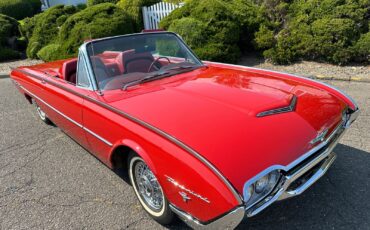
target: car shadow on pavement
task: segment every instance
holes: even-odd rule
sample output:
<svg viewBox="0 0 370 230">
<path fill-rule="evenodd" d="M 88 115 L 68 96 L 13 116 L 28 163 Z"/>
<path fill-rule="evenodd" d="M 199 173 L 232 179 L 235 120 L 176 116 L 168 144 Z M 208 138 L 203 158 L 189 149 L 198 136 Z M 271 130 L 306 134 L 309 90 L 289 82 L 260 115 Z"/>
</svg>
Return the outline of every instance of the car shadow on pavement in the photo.
<svg viewBox="0 0 370 230">
<path fill-rule="evenodd" d="M 369 229 L 370 223 L 370 201 L 368 203 L 370 187 L 370 153 L 365 151 L 341 144 L 339 144 L 334 150 L 337 154 L 338 158 L 326 174 L 315 184 L 303 194 L 294 198 L 276 203 L 257 216 L 249 219 L 245 219 L 238 227 L 238 229 L 324 229 Z"/>
</svg>

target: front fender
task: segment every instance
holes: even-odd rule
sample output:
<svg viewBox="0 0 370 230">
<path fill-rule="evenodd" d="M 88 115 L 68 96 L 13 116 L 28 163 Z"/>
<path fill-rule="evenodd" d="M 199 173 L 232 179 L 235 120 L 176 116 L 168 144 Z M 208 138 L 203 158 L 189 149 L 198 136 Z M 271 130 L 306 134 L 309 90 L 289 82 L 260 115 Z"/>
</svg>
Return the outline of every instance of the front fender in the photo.
<svg viewBox="0 0 370 230">
<path fill-rule="evenodd" d="M 197 158 L 175 145 L 161 138 L 156 137 L 157 141 L 151 143 L 126 139 L 119 141 L 115 144 L 113 149 L 119 146 L 126 146 L 130 148 L 143 158 L 156 176 L 164 192 L 172 207 L 182 211 L 188 214 L 193 218 L 200 223 L 207 223 L 227 214 L 243 204 L 237 199 L 227 186 L 210 168 Z M 156 143 L 156 148 L 152 143 Z M 112 157 L 113 150 L 110 157 Z"/>
</svg>

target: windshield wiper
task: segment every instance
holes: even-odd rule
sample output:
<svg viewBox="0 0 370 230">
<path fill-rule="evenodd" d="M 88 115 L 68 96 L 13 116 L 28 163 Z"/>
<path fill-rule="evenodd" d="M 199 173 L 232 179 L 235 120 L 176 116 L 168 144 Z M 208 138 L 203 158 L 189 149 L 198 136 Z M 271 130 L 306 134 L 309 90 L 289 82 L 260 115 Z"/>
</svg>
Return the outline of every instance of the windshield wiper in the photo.
<svg viewBox="0 0 370 230">
<path fill-rule="evenodd" d="M 164 77 L 168 77 L 177 73 L 174 73 L 170 74 L 170 72 L 168 71 L 180 69 L 182 70 L 187 69 L 192 69 L 201 67 L 203 66 L 189 65 L 185 65 L 183 66 L 175 66 L 171 68 L 168 68 L 164 69 L 160 72 L 158 72 L 154 74 L 149 75 L 141 79 L 132 81 L 125 84 L 124 85 L 122 89 L 125 90 L 129 87 L 137 84 L 146 82 L 158 79 Z"/>
<path fill-rule="evenodd" d="M 166 70 L 171 70 L 184 69 L 188 69 L 197 68 L 200 66 L 189 65 L 185 65 L 187 66 L 175 66 L 171 68 L 166 68 Z"/>
<path fill-rule="evenodd" d="M 141 79 L 132 81 L 125 84 L 124 85 L 122 89 L 125 90 L 127 90 L 128 87 L 141 83 L 142 83 L 154 80 L 159 78 L 160 77 L 167 77 L 170 72 L 164 71 L 166 72 L 160 72 L 153 74 L 147 76 Z"/>
</svg>

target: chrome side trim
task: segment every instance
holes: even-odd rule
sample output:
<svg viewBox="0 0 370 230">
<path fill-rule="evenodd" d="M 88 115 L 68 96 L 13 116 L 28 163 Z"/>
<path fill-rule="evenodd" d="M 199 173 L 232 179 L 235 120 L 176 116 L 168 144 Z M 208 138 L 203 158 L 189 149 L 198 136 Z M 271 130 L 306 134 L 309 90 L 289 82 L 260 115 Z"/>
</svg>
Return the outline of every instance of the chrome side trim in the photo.
<svg viewBox="0 0 370 230">
<path fill-rule="evenodd" d="M 297 96 L 295 95 L 293 95 L 289 106 L 279 108 L 265 111 L 261 112 L 256 115 L 258 117 L 262 117 L 277 114 L 289 112 L 294 111 L 296 106 L 297 100 Z"/>
<path fill-rule="evenodd" d="M 277 71 L 264 69 L 252 67 L 238 65 L 230 64 L 216 62 L 206 61 L 202 61 L 206 63 L 211 63 L 223 65 L 227 66 L 240 68 L 250 70 L 260 70 L 268 72 L 282 74 L 297 78 L 302 79 L 308 80 L 312 82 L 318 83 L 324 85 L 345 96 L 355 105 L 355 110 L 358 110 L 358 105 L 354 99 L 349 95 L 343 91 L 339 89 L 338 88 L 323 82 L 322 82 L 309 78 L 288 73 L 281 72 Z"/>
<path fill-rule="evenodd" d="M 63 113 L 58 110 L 40 98 L 34 94 L 29 91 L 19 84 L 17 85 L 21 88 L 31 96 L 35 98 L 39 101 L 40 101 L 47 106 L 60 115 L 72 123 L 88 132 L 95 137 L 109 146 L 113 146 L 113 144 L 108 141 L 97 134 L 88 129 L 81 124 L 77 122 Z"/>
<path fill-rule="evenodd" d="M 148 129 L 156 133 L 166 139 L 170 141 L 179 147 L 191 154 L 199 160 L 209 168 L 228 188 L 240 205 L 244 203 L 241 196 L 237 191 L 215 166 L 193 149 L 174 137 L 142 120 L 139 119 L 108 104 L 102 102 L 96 99 L 82 94 L 72 90 L 46 78 L 44 78 L 28 72 L 22 69 L 15 69 L 19 72 L 27 75 L 31 77 L 39 80 L 43 80 L 48 83 L 67 91 L 86 100 L 96 104 L 106 109 L 123 117 Z"/>
<path fill-rule="evenodd" d="M 87 128 L 86 127 L 82 127 L 83 129 L 98 139 L 106 144 L 111 147 L 114 145 L 108 141 L 95 133 Z"/>
<path fill-rule="evenodd" d="M 203 223 L 200 221 L 194 218 L 190 215 L 187 213 L 182 211 L 174 206 L 170 204 L 170 206 L 171 210 L 179 216 L 179 218 L 183 220 L 187 225 L 193 229 L 207 229 L 214 230 L 235 229 L 243 219 L 245 214 L 245 211 L 243 206 L 238 207 L 219 218 L 209 223 Z"/>
<path fill-rule="evenodd" d="M 40 101 L 47 106 L 60 115 L 72 123 L 81 128 L 83 127 L 82 124 L 79 123 L 67 116 L 49 104 L 42 99 L 37 96 L 29 91 L 22 86 L 20 85 L 18 86 L 21 88 L 29 94 L 34 98 L 35 98 L 39 101 Z"/>
</svg>

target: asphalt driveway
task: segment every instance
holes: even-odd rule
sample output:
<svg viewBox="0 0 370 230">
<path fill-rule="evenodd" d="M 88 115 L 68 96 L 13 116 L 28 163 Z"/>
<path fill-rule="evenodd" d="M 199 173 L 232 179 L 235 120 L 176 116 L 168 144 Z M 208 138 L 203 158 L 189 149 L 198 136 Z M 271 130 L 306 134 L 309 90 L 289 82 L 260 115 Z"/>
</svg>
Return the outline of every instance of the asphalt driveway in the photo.
<svg viewBox="0 0 370 230">
<path fill-rule="evenodd" d="M 164 228 L 150 219 L 142 209 L 129 185 L 57 128 L 43 124 L 38 118 L 34 109 L 16 90 L 9 79 L 0 79 L 0 229 L 150 229 L 159 229 Z M 301 196 L 275 204 L 257 217 L 245 221 L 238 228 L 243 229 L 370 229 L 370 119 L 370 83 L 331 81 L 330 83 L 343 89 L 357 100 L 362 110 L 359 119 L 347 133 L 335 150 L 339 156 L 326 176 Z M 178 222 L 168 228 L 186 228 L 184 224 Z"/>
</svg>

